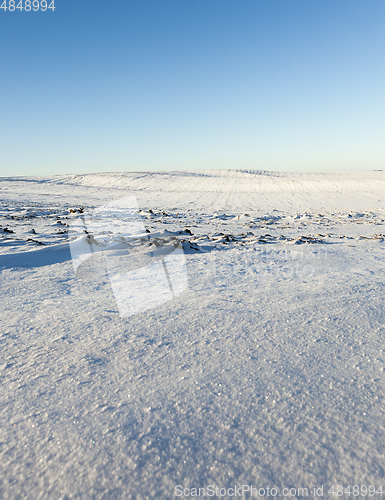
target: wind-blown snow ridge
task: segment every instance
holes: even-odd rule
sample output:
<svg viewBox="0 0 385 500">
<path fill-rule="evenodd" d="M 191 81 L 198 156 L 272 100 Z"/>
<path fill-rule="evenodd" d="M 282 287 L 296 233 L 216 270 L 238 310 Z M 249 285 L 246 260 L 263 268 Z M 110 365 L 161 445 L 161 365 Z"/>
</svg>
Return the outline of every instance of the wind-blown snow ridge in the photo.
<svg viewBox="0 0 385 500">
<path fill-rule="evenodd" d="M 137 214 L 144 223 L 149 240 L 148 245 L 163 244 L 170 237 L 180 240 L 188 252 L 208 251 L 241 247 L 254 248 L 259 245 L 268 243 L 303 244 L 325 243 L 332 244 L 357 244 L 363 241 L 384 242 L 385 209 L 367 211 L 299 212 L 291 212 L 275 210 L 271 212 L 255 211 L 248 213 L 235 213 L 230 211 L 202 212 L 190 209 L 183 211 L 177 209 L 163 210 L 141 207 Z M 7 204 L 3 203 L 0 213 L 1 217 L 0 232 L 2 247 L 0 253 L 23 251 L 25 247 L 31 249 L 44 245 L 61 245 L 63 241 L 67 241 L 69 226 L 79 218 L 82 226 L 82 217 L 88 212 L 93 214 L 93 207 L 79 206 L 75 207 L 44 205 L 26 206 L 22 204 Z M 0 259 L 0 263 L 20 262 L 20 259 Z M 118 241 L 124 241 L 124 234 L 113 237 Z M 47 260 L 54 258 L 51 254 Z M 38 254 L 43 256 L 44 252 Z"/>
</svg>

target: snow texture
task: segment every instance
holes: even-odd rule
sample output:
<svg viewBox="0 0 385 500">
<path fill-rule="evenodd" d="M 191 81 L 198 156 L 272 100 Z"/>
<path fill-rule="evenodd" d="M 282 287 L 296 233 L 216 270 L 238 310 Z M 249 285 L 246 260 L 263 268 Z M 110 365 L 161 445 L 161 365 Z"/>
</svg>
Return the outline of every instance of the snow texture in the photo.
<svg viewBox="0 0 385 500">
<path fill-rule="evenodd" d="M 303 488 L 324 487 L 325 498 L 332 485 L 382 485 L 385 493 L 385 349 L 384 344 L 385 172 L 299 174 L 235 170 L 161 173 L 114 173 L 1 179 L 0 267 L 2 315 L 1 320 L 0 499 L 178 499 L 176 485 L 186 488 L 253 486 L 259 488 Z M 137 229 L 130 234 L 118 228 L 123 216 L 114 214 L 117 224 L 111 229 L 110 219 L 101 230 L 106 206 L 119 213 L 128 197 L 133 200 L 130 215 L 136 218 Z M 81 260 L 90 244 L 104 247 Z"/>
</svg>

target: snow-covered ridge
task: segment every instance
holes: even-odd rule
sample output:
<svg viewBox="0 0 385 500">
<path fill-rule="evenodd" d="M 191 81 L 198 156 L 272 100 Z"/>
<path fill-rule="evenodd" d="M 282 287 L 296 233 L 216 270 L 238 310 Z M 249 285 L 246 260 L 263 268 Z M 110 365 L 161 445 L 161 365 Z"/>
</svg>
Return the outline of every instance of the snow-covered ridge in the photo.
<svg viewBox="0 0 385 500">
<path fill-rule="evenodd" d="M 0 178 L 0 191 L 3 200 L 11 201 L 28 199 L 28 201 L 49 202 L 61 199 L 67 202 L 95 206 L 127 195 L 127 191 L 136 195 L 140 206 L 144 206 L 162 209 L 176 208 L 181 211 L 189 209 L 213 212 L 217 210 L 233 211 L 242 213 L 246 211 L 275 209 L 289 211 L 293 213 L 299 210 L 361 210 L 382 209 L 385 205 L 385 175 L 384 171 L 328 173 L 288 173 L 234 170 L 218 170 L 212 171 L 177 172 L 136 172 L 104 173 L 77 175 L 61 175 L 46 177 L 24 177 Z"/>
<path fill-rule="evenodd" d="M 364 191 L 368 189 L 378 189 L 378 183 L 385 187 L 385 175 L 382 171 L 362 172 L 316 173 L 293 173 L 252 170 L 205 170 L 207 171 L 139 172 L 113 172 L 71 175 L 60 175 L 45 177 L 6 177 L 0 178 L 0 182 L 24 182 L 44 184 L 69 185 L 88 187 L 94 187 L 149 190 L 166 188 L 170 191 L 176 190 L 199 191 L 235 191 L 254 192 L 269 190 L 273 192 L 282 191 L 317 191 L 321 190 L 332 191 L 349 190 Z"/>
</svg>

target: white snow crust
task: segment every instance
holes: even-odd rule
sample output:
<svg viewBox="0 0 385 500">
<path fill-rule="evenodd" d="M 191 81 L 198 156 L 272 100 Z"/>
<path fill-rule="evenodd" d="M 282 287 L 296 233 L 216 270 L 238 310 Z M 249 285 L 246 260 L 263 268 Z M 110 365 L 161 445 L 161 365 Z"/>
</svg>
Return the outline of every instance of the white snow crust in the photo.
<svg viewBox="0 0 385 500">
<path fill-rule="evenodd" d="M 333 485 L 373 485 L 385 488 L 385 342 L 385 241 L 385 173 L 381 171 L 320 174 L 300 174 L 236 170 L 156 173 L 126 173 L 0 178 L 0 236 L 1 315 L 0 332 L 0 499 L 178 499 L 176 487 L 198 488 L 252 485 L 257 488 L 309 488 L 324 486 L 324 498 Z M 142 258 L 165 243 L 178 241 L 184 250 L 188 279 L 167 302 L 122 319 L 112 287 L 124 285 L 111 281 L 104 253 L 100 251 L 74 268 L 69 243 L 82 237 L 79 222 L 102 207 L 129 196 L 137 199 L 138 213 L 148 235 L 146 243 L 120 240 Z M 136 291 L 129 289 L 127 306 L 135 302 Z"/>
</svg>

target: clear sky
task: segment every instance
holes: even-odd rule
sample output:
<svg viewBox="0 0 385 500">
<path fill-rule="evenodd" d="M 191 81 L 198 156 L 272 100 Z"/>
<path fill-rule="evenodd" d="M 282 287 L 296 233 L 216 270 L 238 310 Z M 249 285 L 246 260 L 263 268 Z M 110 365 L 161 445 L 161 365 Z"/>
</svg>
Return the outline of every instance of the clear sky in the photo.
<svg viewBox="0 0 385 500">
<path fill-rule="evenodd" d="M 37 175 L 110 171 L 172 170 L 225 168 L 296 171 L 368 170 L 385 168 L 385 0 L 55 0 L 55 11 L 0 11 L 0 175 Z"/>
</svg>

